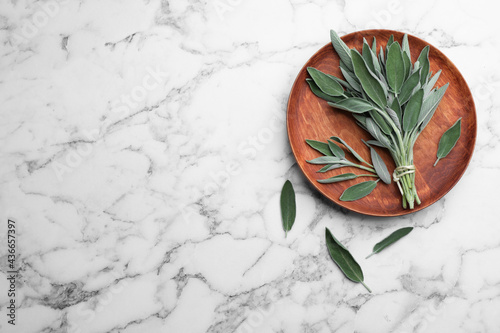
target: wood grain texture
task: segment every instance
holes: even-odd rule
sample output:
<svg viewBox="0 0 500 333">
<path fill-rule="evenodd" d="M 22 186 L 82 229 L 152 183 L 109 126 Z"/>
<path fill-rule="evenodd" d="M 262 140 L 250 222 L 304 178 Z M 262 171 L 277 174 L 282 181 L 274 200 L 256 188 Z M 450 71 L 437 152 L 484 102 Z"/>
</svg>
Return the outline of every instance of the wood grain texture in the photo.
<svg viewBox="0 0 500 333">
<path fill-rule="evenodd" d="M 416 167 L 416 185 L 422 204 L 416 206 L 414 210 L 403 209 L 401 205 L 401 196 L 395 182 L 388 185 L 381 183 L 368 197 L 352 202 L 343 202 L 338 199 L 346 188 L 367 179 L 358 179 L 332 184 L 319 184 L 317 180 L 348 172 L 359 174 L 361 170 L 353 168 L 342 168 L 323 173 L 316 172 L 321 166 L 308 164 L 306 161 L 322 155 L 308 146 L 304 140 L 309 139 L 325 142 L 331 136 L 340 136 L 365 159 L 370 161 L 370 152 L 360 139 L 370 140 L 371 136 L 357 125 L 350 113 L 331 108 L 325 101 L 312 94 L 305 80 L 308 76 L 306 68 L 310 66 L 338 77 L 342 77 L 339 67 L 339 58 L 330 43 L 319 50 L 302 68 L 295 81 L 290 94 L 287 111 L 287 127 L 290 144 L 298 164 L 309 181 L 324 195 L 335 203 L 350 210 L 363 214 L 377 216 L 397 216 L 411 213 L 425 208 L 439 200 L 458 182 L 468 166 L 473 153 L 477 132 L 475 105 L 469 87 L 455 65 L 438 49 L 416 37 L 408 35 L 412 56 L 412 62 L 416 61 L 420 52 L 426 45 L 430 45 L 430 70 L 434 73 L 443 70 L 436 86 L 442 86 L 449 81 L 450 85 L 435 114 L 416 142 L 414 153 L 414 163 Z M 388 30 L 366 30 L 345 35 L 342 39 L 350 48 L 355 47 L 361 52 L 364 36 L 370 44 L 376 35 L 378 50 L 386 44 L 391 33 L 400 44 L 404 33 Z M 461 136 L 454 149 L 434 167 L 440 136 L 462 116 L 462 129 Z M 376 148 L 386 163 L 391 174 L 395 166 L 388 152 L 381 148 Z M 353 155 L 346 153 L 347 158 L 355 162 Z"/>
</svg>

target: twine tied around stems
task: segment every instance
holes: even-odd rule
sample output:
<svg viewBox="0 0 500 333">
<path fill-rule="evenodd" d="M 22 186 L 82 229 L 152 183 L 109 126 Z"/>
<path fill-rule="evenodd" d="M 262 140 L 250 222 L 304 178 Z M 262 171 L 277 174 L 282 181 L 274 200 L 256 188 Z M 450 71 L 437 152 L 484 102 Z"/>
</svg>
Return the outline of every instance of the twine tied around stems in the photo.
<svg viewBox="0 0 500 333">
<path fill-rule="evenodd" d="M 393 178 L 394 182 L 396 182 L 401 193 L 401 195 L 404 195 L 402 188 L 399 182 L 400 178 L 402 178 L 404 175 L 409 174 L 415 173 L 415 166 L 413 165 L 410 165 L 406 166 L 402 166 L 396 167 L 396 168 L 393 173 Z"/>
</svg>

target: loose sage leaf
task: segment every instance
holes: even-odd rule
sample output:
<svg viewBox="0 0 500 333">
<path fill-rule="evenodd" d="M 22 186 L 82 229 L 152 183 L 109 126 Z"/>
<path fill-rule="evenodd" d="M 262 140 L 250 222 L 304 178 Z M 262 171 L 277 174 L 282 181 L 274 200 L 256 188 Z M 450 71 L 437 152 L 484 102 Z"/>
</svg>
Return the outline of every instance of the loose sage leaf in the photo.
<svg viewBox="0 0 500 333">
<path fill-rule="evenodd" d="M 335 156 L 340 159 L 345 159 L 345 153 L 338 145 L 333 142 L 329 140 L 328 139 L 328 144 L 329 148 L 333 154 Z"/>
<path fill-rule="evenodd" d="M 330 35 L 332 44 L 335 50 L 346 67 L 351 71 L 353 71 L 353 68 L 351 59 L 350 50 L 347 46 L 340 38 L 334 30 L 330 30 Z"/>
<path fill-rule="evenodd" d="M 314 140 L 309 140 L 305 139 L 306 143 L 314 149 L 318 151 L 324 155 L 329 156 L 333 156 L 328 144 L 326 143 Z"/>
<path fill-rule="evenodd" d="M 337 265 L 341 270 L 347 278 L 354 282 L 361 283 L 370 293 L 371 291 L 369 288 L 364 282 L 364 278 L 362 270 L 360 266 L 353 257 L 347 249 L 336 239 L 328 228 L 325 228 L 326 245 L 331 258 Z"/>
<path fill-rule="evenodd" d="M 339 137 L 333 136 L 329 138 L 344 145 L 352 154 L 357 160 L 370 166 L 372 166 L 371 164 L 367 162 L 353 149 L 343 140 Z"/>
<path fill-rule="evenodd" d="M 370 98 L 378 105 L 383 109 L 387 104 L 387 100 L 386 93 L 379 80 L 371 73 L 366 64 L 364 60 L 357 50 L 353 49 L 351 52 L 351 56 L 355 74 L 360 82 L 363 89 Z"/>
<path fill-rule="evenodd" d="M 340 162 L 340 160 L 338 157 L 332 156 L 321 156 L 323 157 L 319 157 L 312 160 L 307 160 L 308 163 L 313 164 L 334 164 Z"/>
<path fill-rule="evenodd" d="M 424 95 L 423 89 L 420 89 L 410 98 L 406 107 L 404 111 L 403 118 L 403 128 L 405 132 L 411 131 L 416 125 L 421 111 L 423 99 L 423 93 Z"/>
<path fill-rule="evenodd" d="M 341 164 L 335 163 L 337 164 L 328 164 L 321 168 L 321 169 L 316 172 L 319 173 L 324 173 L 328 171 L 344 167 L 349 166 L 345 164 Z"/>
<path fill-rule="evenodd" d="M 420 82 L 422 86 L 426 83 L 430 68 L 429 55 L 429 47 L 427 44 L 421 52 L 418 58 L 419 63 L 422 68 L 420 78 Z"/>
<path fill-rule="evenodd" d="M 293 186 L 291 182 L 288 179 L 283 186 L 281 193 L 280 202 L 281 211 L 283 227 L 285 232 L 285 238 L 287 235 L 288 231 L 290 231 L 294 223 L 296 216 L 296 209 L 295 194 Z"/>
<path fill-rule="evenodd" d="M 398 42 L 394 42 L 390 47 L 387 55 L 386 66 L 386 73 L 388 84 L 397 95 L 400 91 L 404 81 L 405 77 L 405 67 L 401 49 Z"/>
<path fill-rule="evenodd" d="M 398 97 L 400 105 L 402 105 L 406 103 L 412 95 L 413 92 L 418 83 L 419 85 L 420 76 L 420 72 L 418 71 L 409 76 L 409 77 L 402 86 L 401 91 Z"/>
<path fill-rule="evenodd" d="M 329 105 L 336 108 L 347 111 L 355 113 L 363 113 L 367 111 L 371 110 L 375 107 L 372 104 L 367 101 L 360 98 L 352 97 L 351 97 L 335 103 L 328 102 Z"/>
<path fill-rule="evenodd" d="M 333 96 L 341 96 L 344 92 L 344 90 L 340 84 L 334 79 L 328 75 L 312 67 L 308 67 L 307 70 L 309 74 L 321 91 L 328 95 Z"/>
<path fill-rule="evenodd" d="M 377 253 L 378 253 L 387 247 L 391 245 L 403 237 L 410 233 L 413 229 L 413 227 L 407 227 L 396 230 L 392 233 L 374 246 L 374 247 L 371 254 L 366 257 L 367 258 L 368 258 Z"/>
<path fill-rule="evenodd" d="M 341 201 L 354 201 L 362 198 L 366 196 L 372 192 L 375 188 L 377 184 L 378 180 L 377 181 L 369 180 L 371 181 L 367 181 L 356 184 L 346 189 L 342 194 L 340 198 Z"/>
<path fill-rule="evenodd" d="M 378 177 L 377 175 L 373 174 L 363 174 L 357 175 L 353 173 L 344 173 L 346 174 L 342 174 L 331 177 L 332 178 L 322 179 L 318 180 L 319 183 L 325 183 L 323 184 L 330 183 L 334 183 L 349 180 L 355 179 L 361 177 Z"/>
<path fill-rule="evenodd" d="M 437 159 L 434 166 L 436 166 L 439 160 L 447 156 L 456 144 L 461 134 L 461 116 L 453 126 L 448 129 L 442 136 L 439 143 L 437 154 Z"/>
<path fill-rule="evenodd" d="M 344 98 L 340 97 L 336 97 L 330 96 L 322 92 L 313 80 L 309 78 L 307 78 L 306 81 L 309 85 L 312 92 L 318 97 L 330 102 L 337 102 L 342 100 Z"/>
<path fill-rule="evenodd" d="M 376 150 L 363 140 L 363 141 L 370 149 L 372 163 L 377 174 L 384 183 L 389 184 L 391 183 L 391 176 L 389 172 L 385 163 L 381 157 L 376 151 Z"/>
</svg>

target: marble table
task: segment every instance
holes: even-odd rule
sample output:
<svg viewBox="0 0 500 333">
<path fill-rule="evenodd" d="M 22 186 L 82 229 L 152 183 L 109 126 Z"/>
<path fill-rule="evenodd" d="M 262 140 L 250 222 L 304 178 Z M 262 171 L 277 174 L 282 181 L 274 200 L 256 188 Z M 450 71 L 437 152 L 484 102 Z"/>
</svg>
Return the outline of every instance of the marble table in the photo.
<svg viewBox="0 0 500 333">
<path fill-rule="evenodd" d="M 157 332 L 180 333 L 225 332 L 399 332 L 500 332 L 500 219 L 497 212 L 500 180 L 500 69 L 498 65 L 500 20 L 494 1 L 304 1 L 222 0 L 206 1 L 106 0 L 100 1 L 22 0 L 0 2 L 0 61 L 0 184 L 1 223 L 0 232 L 0 332 L 41 332 Z M 370 28 L 387 28 L 414 34 L 439 48 L 457 65 L 471 87 L 477 108 L 478 136 L 473 159 L 464 177 L 444 198 L 424 211 L 398 218 L 375 218 L 355 214 L 333 205 L 313 189 L 300 172 L 289 147 L 285 127 L 285 109 L 290 88 L 299 69 L 312 54 L 329 41 L 329 28 L 342 34 Z M 372 293 L 346 279 L 325 252 L 324 228 L 328 226 L 359 260 Z M 286 178 L 292 180 L 297 192 L 298 214 L 294 227 L 285 240 L 280 220 L 279 193 Z M 377 241 L 404 225 L 416 227 L 404 241 L 367 260 L 363 259 Z M 14 280 L 9 280 L 8 225 L 15 231 Z M 11 299 L 15 301 L 15 326 L 8 323 Z"/>
</svg>

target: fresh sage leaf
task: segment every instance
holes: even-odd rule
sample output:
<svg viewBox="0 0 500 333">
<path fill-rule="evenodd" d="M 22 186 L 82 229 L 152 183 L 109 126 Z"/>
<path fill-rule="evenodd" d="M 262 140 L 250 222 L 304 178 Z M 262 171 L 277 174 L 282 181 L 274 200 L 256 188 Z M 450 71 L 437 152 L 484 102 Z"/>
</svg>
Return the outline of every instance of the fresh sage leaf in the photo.
<svg viewBox="0 0 500 333">
<path fill-rule="evenodd" d="M 368 132 L 377 140 L 381 143 L 385 145 L 386 148 L 392 147 L 389 140 L 382 132 L 379 127 L 372 118 L 367 118 L 366 123 Z"/>
<path fill-rule="evenodd" d="M 407 54 L 403 52 L 403 59 L 405 70 L 405 74 L 404 76 L 405 80 L 411 75 L 412 67 L 411 61 L 409 56 Z"/>
<path fill-rule="evenodd" d="M 424 99 L 428 98 L 427 97 L 430 93 L 437 81 L 442 71 L 440 70 L 425 84 L 424 89 Z"/>
<path fill-rule="evenodd" d="M 333 156 L 328 144 L 326 143 L 314 140 L 309 140 L 305 139 L 306 143 L 314 149 L 318 151 L 324 155 L 329 156 Z"/>
<path fill-rule="evenodd" d="M 371 292 L 370 288 L 364 283 L 364 276 L 361 268 L 349 251 L 336 239 L 328 228 L 325 228 L 326 245 L 331 258 L 337 265 L 347 278 L 354 282 L 360 283 L 370 292 Z"/>
<path fill-rule="evenodd" d="M 336 103 L 334 103 L 328 102 L 329 105 L 336 108 L 347 111 L 355 113 L 363 113 L 373 109 L 375 107 L 374 106 L 365 100 L 361 99 L 362 98 L 350 97 Z"/>
<path fill-rule="evenodd" d="M 369 148 L 370 150 L 371 155 L 372 163 L 377 174 L 384 183 L 389 184 L 391 183 L 391 176 L 384 161 L 374 148 L 370 146 L 367 142 L 363 141 Z"/>
<path fill-rule="evenodd" d="M 402 86 L 401 91 L 398 97 L 400 105 L 404 105 L 409 99 L 412 95 L 413 92 L 415 88 L 419 84 L 420 76 L 420 72 L 418 71 L 409 76 L 409 77 Z"/>
<path fill-rule="evenodd" d="M 402 50 L 411 60 L 411 54 L 408 40 L 408 36 L 406 33 L 403 37 L 402 44 Z"/>
<path fill-rule="evenodd" d="M 336 136 L 333 136 L 329 138 L 344 145 L 351 153 L 357 160 L 370 166 L 372 166 L 371 164 L 367 162 L 353 149 L 342 139 L 341 138 Z"/>
<path fill-rule="evenodd" d="M 375 188 L 377 184 L 378 180 L 377 181 L 369 180 L 371 181 L 367 181 L 356 184 L 346 189 L 342 194 L 340 198 L 341 201 L 354 201 L 362 198 L 370 194 Z"/>
<path fill-rule="evenodd" d="M 338 145 L 333 142 L 329 140 L 328 139 L 328 144 L 329 148 L 333 154 L 335 156 L 340 159 L 345 159 L 345 153 Z"/>
<path fill-rule="evenodd" d="M 337 175 L 326 179 L 322 179 L 318 180 L 319 183 L 323 183 L 325 184 L 330 183 L 334 183 L 349 180 L 355 179 L 361 177 L 377 177 L 377 175 L 371 174 L 365 174 L 357 175 L 353 173 L 345 173 L 343 174 Z"/>
<path fill-rule="evenodd" d="M 340 68 L 343 75 L 346 80 L 350 85 L 353 89 L 359 92 L 362 90 L 360 85 L 352 75 L 347 71 L 341 67 L 342 68 Z"/>
<path fill-rule="evenodd" d="M 419 63 L 422 68 L 420 76 L 420 82 L 422 86 L 426 83 L 430 68 L 429 55 L 429 46 L 425 46 L 423 50 L 421 52 L 418 58 Z"/>
<path fill-rule="evenodd" d="M 340 97 L 336 97 L 330 96 L 322 92 L 313 80 L 309 78 L 307 78 L 306 81 L 309 85 L 311 90 L 316 96 L 321 98 L 327 101 L 332 102 L 338 102 L 342 100 L 344 98 Z"/>
<path fill-rule="evenodd" d="M 286 238 L 288 231 L 290 231 L 295 221 L 296 215 L 296 211 L 295 192 L 292 184 L 288 179 L 283 186 L 281 193 L 280 199 L 280 203 L 282 219 L 283 226 L 285 233 Z"/>
<path fill-rule="evenodd" d="M 389 85 L 397 95 L 400 91 L 402 86 L 405 78 L 405 67 L 401 49 L 398 42 L 394 42 L 390 47 L 388 53 L 386 63 L 386 72 L 387 80 Z"/>
<path fill-rule="evenodd" d="M 333 79 L 328 75 L 312 67 L 308 67 L 307 70 L 309 74 L 321 91 L 328 95 L 333 96 L 340 96 L 344 93 L 344 89 L 342 87 L 337 81 Z"/>
<path fill-rule="evenodd" d="M 328 171 L 344 167 L 349 166 L 345 164 L 327 164 L 319 170 L 316 172 L 320 173 L 324 173 Z"/>
<path fill-rule="evenodd" d="M 364 60 L 357 50 L 353 49 L 351 52 L 351 56 L 355 74 L 359 80 L 363 89 L 370 98 L 378 105 L 383 109 L 387 104 L 387 98 L 384 89 L 377 78 L 375 78 L 368 68 Z"/>
<path fill-rule="evenodd" d="M 445 93 L 450 83 L 448 83 L 436 90 L 431 92 L 425 100 L 422 105 L 422 110 L 417 123 L 423 123 L 419 130 L 423 130 L 432 117 L 439 104 Z"/>
<path fill-rule="evenodd" d="M 461 134 L 461 118 L 459 118 L 452 127 L 449 128 L 442 136 L 439 143 L 437 154 L 437 159 L 433 166 L 436 166 L 439 160 L 447 156 L 456 144 Z"/>
<path fill-rule="evenodd" d="M 369 113 L 371 117 L 378 126 L 382 131 L 383 132 L 388 135 L 392 132 L 392 128 L 391 127 L 386 121 L 382 115 L 377 111 L 370 111 Z"/>
<path fill-rule="evenodd" d="M 337 53 L 342 61 L 345 65 L 350 71 L 353 71 L 353 68 L 351 59 L 350 50 L 347 46 L 340 38 L 334 30 L 331 30 L 330 33 L 331 41 L 334 48 Z"/>
<path fill-rule="evenodd" d="M 403 131 L 407 132 L 411 131 L 416 125 L 421 111 L 423 99 L 423 93 L 424 95 L 423 89 L 420 89 L 410 98 L 406 107 L 403 114 Z"/>
<path fill-rule="evenodd" d="M 308 163 L 313 164 L 332 164 L 337 163 L 341 160 L 337 157 L 333 156 L 321 156 L 323 157 L 319 157 L 312 160 L 307 160 Z"/>
<path fill-rule="evenodd" d="M 368 258 L 377 253 L 378 253 L 387 247 L 391 245 L 403 237 L 409 234 L 413 229 L 413 227 L 407 227 L 396 230 L 392 233 L 374 246 L 374 247 L 371 254 L 366 257 L 367 258 Z"/>
<path fill-rule="evenodd" d="M 386 47 L 386 52 L 389 49 L 392 44 L 393 42 L 394 44 L 394 37 L 395 36 L 391 35 L 388 40 Z"/>
<path fill-rule="evenodd" d="M 365 39 L 363 44 L 362 51 L 362 56 L 366 63 L 369 69 L 374 73 L 376 72 L 375 69 L 373 62 L 372 54 L 371 53 L 371 49 Z"/>
</svg>

